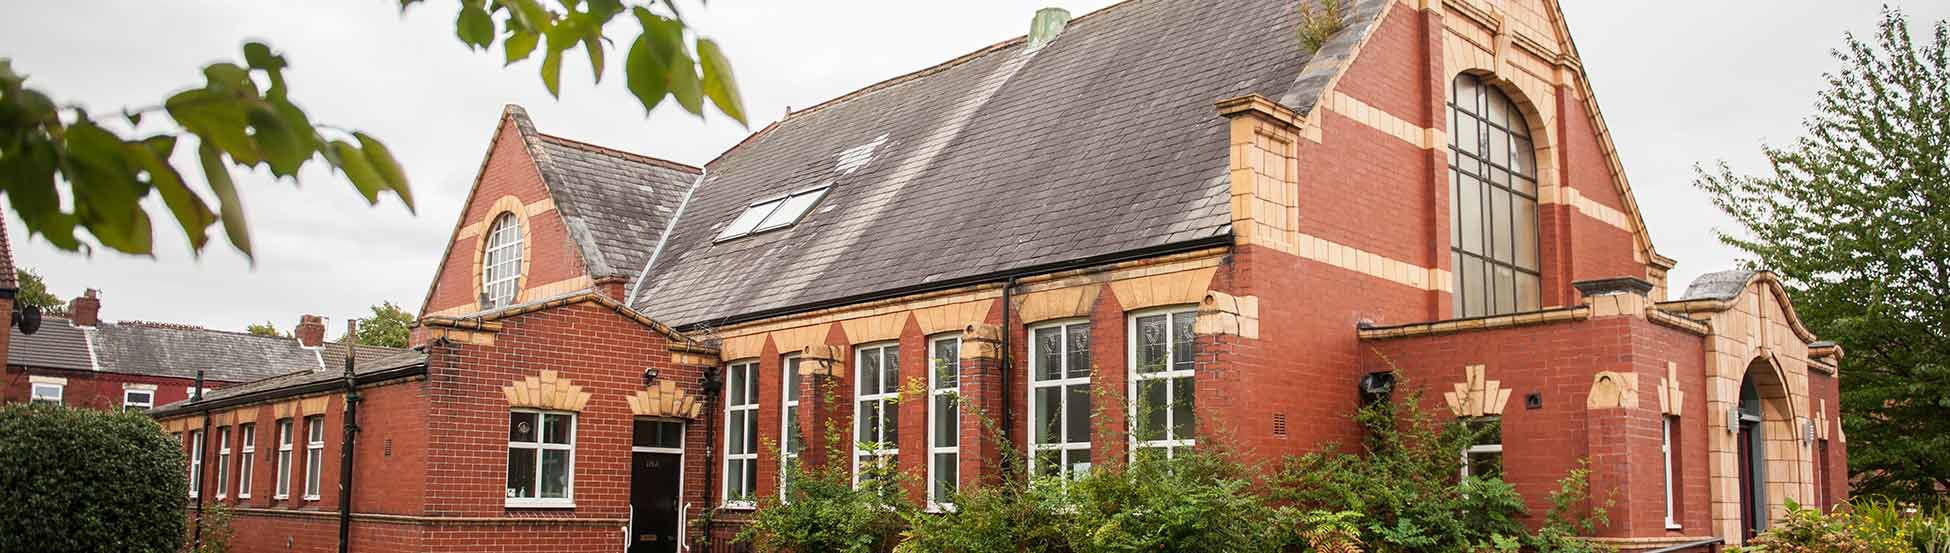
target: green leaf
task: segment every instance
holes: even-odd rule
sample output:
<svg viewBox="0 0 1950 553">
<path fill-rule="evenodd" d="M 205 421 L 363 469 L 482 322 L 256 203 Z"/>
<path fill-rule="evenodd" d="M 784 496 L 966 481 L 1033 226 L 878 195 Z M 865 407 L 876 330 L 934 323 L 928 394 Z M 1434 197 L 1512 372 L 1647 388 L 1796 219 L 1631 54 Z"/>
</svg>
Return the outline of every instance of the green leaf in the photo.
<svg viewBox="0 0 1950 553">
<path fill-rule="evenodd" d="M 38 133 L 26 133 L 18 144 L 0 146 L 0 190 L 4 190 L 15 211 L 31 230 L 45 222 L 43 215 L 61 213 L 60 199 L 55 186 L 55 175 L 58 153 L 46 135 Z"/>
<path fill-rule="evenodd" d="M 363 154 L 375 171 L 400 198 L 410 211 L 414 210 L 414 203 L 406 175 L 398 162 L 382 142 L 364 133 L 354 133 L 355 137 L 359 140 Z"/>
<path fill-rule="evenodd" d="M 583 43 L 587 51 L 596 83 L 600 83 L 604 73 L 604 52 L 601 40 L 602 36 L 600 27 L 596 27 L 595 31 L 584 37 Z"/>
<path fill-rule="evenodd" d="M 209 83 L 208 89 L 215 91 L 240 94 L 251 96 L 258 96 L 258 90 L 254 81 L 250 78 L 249 70 L 231 63 L 221 62 L 205 66 L 204 73 Z"/>
<path fill-rule="evenodd" d="M 665 76 L 667 72 L 663 61 L 655 54 L 647 36 L 640 36 L 632 46 L 626 57 L 625 76 L 627 89 L 639 99 L 647 113 L 654 109 L 668 93 Z"/>
<path fill-rule="evenodd" d="M 239 163 L 245 165 L 255 165 L 261 158 L 255 143 L 246 132 L 248 122 L 240 104 L 235 98 L 223 96 L 206 89 L 196 89 L 178 93 L 165 101 L 164 106 L 177 123 L 203 140 L 213 142 Z"/>
<path fill-rule="evenodd" d="M 137 179 L 132 167 L 137 163 L 128 157 L 129 152 L 121 138 L 83 118 L 70 125 L 64 139 L 68 160 L 63 169 L 75 198 L 74 205 L 77 218 L 103 245 L 115 250 L 133 254 L 146 254 L 151 252 L 152 237 L 148 219 L 138 201 L 148 193 L 149 185 Z"/>
<path fill-rule="evenodd" d="M 243 51 L 246 62 L 250 67 L 260 69 L 282 69 L 285 65 L 284 60 L 273 52 L 268 45 L 260 42 L 248 42 L 243 46 Z"/>
<path fill-rule="evenodd" d="M 703 90 L 697 71 L 697 64 L 681 49 L 672 50 L 673 57 L 668 68 L 669 74 L 668 81 L 671 94 L 685 110 L 693 114 L 702 115 L 702 98 Z"/>
<path fill-rule="evenodd" d="M 358 147 L 343 141 L 332 141 L 330 145 L 336 152 L 338 160 L 338 168 L 345 173 L 352 183 L 367 200 L 371 204 L 377 204 L 378 192 L 392 188 L 372 165 Z"/>
<path fill-rule="evenodd" d="M 703 75 L 702 85 L 705 93 L 720 112 L 744 125 L 749 126 L 729 61 L 715 41 L 707 38 L 699 38 L 696 43 L 696 48 Z"/>
<path fill-rule="evenodd" d="M 506 64 L 511 65 L 516 62 L 527 58 L 533 51 L 539 41 L 540 35 L 536 33 L 515 28 L 504 41 L 503 45 L 506 52 Z"/>
<path fill-rule="evenodd" d="M 246 115 L 254 137 L 272 172 L 279 176 L 295 176 L 298 169 L 310 155 L 311 151 L 305 141 L 300 139 L 271 106 L 260 104 L 251 107 Z"/>
<path fill-rule="evenodd" d="M 150 185 L 155 188 L 185 233 L 193 251 L 201 251 L 207 240 L 207 228 L 215 222 L 215 216 L 197 195 L 186 186 L 180 174 L 169 162 L 176 140 L 175 136 L 158 136 L 136 143 L 127 144 L 128 154 L 148 176 Z"/>
<path fill-rule="evenodd" d="M 546 88 L 552 97 L 560 98 L 560 90 L 559 86 L 561 66 L 561 51 L 551 49 L 545 56 L 540 71 L 541 77 Z"/>
<path fill-rule="evenodd" d="M 221 158 L 221 154 L 211 144 L 204 142 L 198 149 L 199 159 L 206 178 L 219 201 L 219 216 L 227 236 L 232 244 L 247 257 L 253 257 L 252 247 L 245 220 L 242 204 L 230 175 Z"/>
<path fill-rule="evenodd" d="M 470 3 L 463 6 L 459 12 L 456 23 L 456 30 L 459 40 L 473 48 L 485 48 L 492 43 L 494 36 L 494 23 L 489 13 L 478 3 Z"/>
</svg>

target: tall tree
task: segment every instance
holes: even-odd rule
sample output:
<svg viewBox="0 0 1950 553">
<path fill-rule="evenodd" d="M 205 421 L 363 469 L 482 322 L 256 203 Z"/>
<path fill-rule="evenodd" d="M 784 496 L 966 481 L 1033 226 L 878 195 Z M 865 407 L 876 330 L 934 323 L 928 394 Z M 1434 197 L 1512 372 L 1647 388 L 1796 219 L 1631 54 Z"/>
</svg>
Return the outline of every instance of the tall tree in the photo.
<svg viewBox="0 0 1950 553">
<path fill-rule="evenodd" d="M 1827 85 L 1803 125 L 1807 134 L 1784 147 L 1763 146 L 1771 171 L 1760 175 L 1735 174 L 1723 161 L 1713 169 L 1700 169 L 1697 183 L 1745 232 L 1721 233 L 1720 240 L 1749 254 L 1748 266 L 1773 270 L 1782 278 L 1802 318 L 1816 335 L 1839 342 L 1846 351 L 1840 374 L 1843 422 L 1856 494 L 1881 494 L 1912 501 L 1942 501 L 1950 480 L 1950 378 L 1950 158 L 1950 26 L 1938 20 L 1925 41 L 1913 41 L 1905 14 L 1887 7 L 1872 39 L 1846 34 L 1846 46 L 1832 53 L 1842 67 L 1824 75 Z"/>
<path fill-rule="evenodd" d="M 66 303 L 57 296 L 48 291 L 45 281 L 37 272 L 29 268 L 18 268 L 16 272 L 18 287 L 16 294 L 16 305 L 22 307 L 39 307 L 45 313 L 51 315 L 63 315 L 66 311 Z"/>
<path fill-rule="evenodd" d="M 360 344 L 403 348 L 408 345 L 410 329 L 415 317 L 388 300 L 379 305 L 371 306 L 372 316 L 359 319 L 358 336 Z"/>
<path fill-rule="evenodd" d="M 269 321 L 259 323 L 252 323 L 247 325 L 246 332 L 256 336 L 277 337 L 282 338 L 290 335 L 282 331 L 273 323 Z"/>
<path fill-rule="evenodd" d="M 231 177 L 233 166 L 249 170 L 263 167 L 276 177 L 296 181 L 301 167 L 317 159 L 343 175 L 364 199 L 376 205 L 382 193 L 392 193 L 410 210 L 414 205 L 404 169 L 380 140 L 363 132 L 313 121 L 293 98 L 285 74 L 293 65 L 265 42 L 244 43 L 240 60 L 222 61 L 202 67 L 203 85 L 178 92 L 149 107 L 89 110 L 27 85 L 27 75 L 17 73 L 10 58 L 0 57 L 0 191 L 30 232 L 67 251 L 92 249 L 76 232 L 85 231 L 99 246 L 130 254 L 153 253 L 152 217 L 141 201 L 154 193 L 196 253 L 206 247 L 209 227 L 220 223 L 229 242 L 247 257 L 253 253 L 239 192 Z M 608 23 L 627 13 L 639 29 L 622 64 L 627 88 L 648 112 L 670 97 L 685 111 L 703 117 L 706 98 L 723 114 L 743 124 L 746 120 L 728 61 L 717 43 L 693 31 L 672 0 L 455 0 L 460 8 L 455 24 L 457 38 L 471 48 L 485 50 L 500 42 L 509 65 L 541 52 L 540 79 L 549 93 L 559 97 L 562 58 L 580 48 L 601 81 L 608 49 L 615 41 L 604 33 Z M 195 160 L 207 185 L 198 187 L 178 169 L 178 157 Z M 402 11 L 424 0 L 399 0 Z M 25 8 L 0 8 L 0 14 Z"/>
</svg>

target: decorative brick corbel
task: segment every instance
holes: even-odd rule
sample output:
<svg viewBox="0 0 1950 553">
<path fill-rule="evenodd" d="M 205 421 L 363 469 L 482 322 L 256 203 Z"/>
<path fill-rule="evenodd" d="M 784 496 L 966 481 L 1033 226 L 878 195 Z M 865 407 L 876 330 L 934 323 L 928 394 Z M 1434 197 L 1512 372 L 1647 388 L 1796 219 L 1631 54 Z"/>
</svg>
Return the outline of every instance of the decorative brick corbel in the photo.
<svg viewBox="0 0 1950 553">
<path fill-rule="evenodd" d="M 823 376 L 838 377 L 846 373 L 847 346 L 819 344 L 805 346 L 800 353 L 800 374 L 804 376 L 818 377 Z"/>
<path fill-rule="evenodd" d="M 1219 291 L 1208 291 L 1200 304 L 1195 324 L 1195 335 L 1231 335 L 1255 339 L 1259 337 L 1258 300 L 1256 296 L 1233 296 Z"/>
<path fill-rule="evenodd" d="M 640 390 L 627 398 L 633 414 L 637 416 L 662 417 L 693 419 L 698 418 L 703 406 L 703 402 L 688 392 L 679 388 L 674 380 L 664 379 L 655 386 Z"/>
<path fill-rule="evenodd" d="M 1499 380 L 1486 380 L 1486 368 L 1482 365 L 1470 365 L 1465 368 L 1465 381 L 1454 385 L 1454 390 L 1443 394 L 1454 415 L 1461 417 L 1500 416 L 1513 389 L 1501 387 Z"/>
<path fill-rule="evenodd" d="M 1667 362 L 1667 375 L 1662 377 L 1657 389 L 1659 398 L 1661 411 L 1665 415 L 1677 417 L 1682 415 L 1683 407 L 1684 393 L 1681 389 L 1677 375 L 1677 363 Z"/>
<path fill-rule="evenodd" d="M 985 359 L 1001 359 L 1001 330 L 999 325 L 977 323 L 968 325 L 963 330 L 960 352 L 960 358 L 965 361 Z"/>
<path fill-rule="evenodd" d="M 502 388 L 511 407 L 524 407 L 563 411 L 580 412 L 590 399 L 591 393 L 584 390 L 569 379 L 561 377 L 558 371 L 550 370 L 543 370 L 538 377 L 530 377 L 510 383 Z"/>
<path fill-rule="evenodd" d="M 1638 404 L 1638 375 L 1634 373 L 1618 373 L 1610 371 L 1603 371 L 1594 375 L 1594 380 L 1587 397 L 1587 409 L 1626 408 L 1636 408 Z"/>
</svg>

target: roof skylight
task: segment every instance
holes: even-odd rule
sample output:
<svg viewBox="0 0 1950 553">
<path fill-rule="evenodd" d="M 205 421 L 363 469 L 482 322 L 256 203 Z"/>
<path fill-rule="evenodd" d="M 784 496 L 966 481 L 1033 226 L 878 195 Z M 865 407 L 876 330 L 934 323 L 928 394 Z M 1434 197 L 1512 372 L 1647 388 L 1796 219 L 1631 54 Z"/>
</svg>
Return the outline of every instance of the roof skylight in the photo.
<svg viewBox="0 0 1950 553">
<path fill-rule="evenodd" d="M 751 204 L 721 231 L 715 240 L 722 241 L 789 226 L 799 221 L 827 192 L 828 187 L 822 186 L 788 195 L 755 202 Z"/>
</svg>

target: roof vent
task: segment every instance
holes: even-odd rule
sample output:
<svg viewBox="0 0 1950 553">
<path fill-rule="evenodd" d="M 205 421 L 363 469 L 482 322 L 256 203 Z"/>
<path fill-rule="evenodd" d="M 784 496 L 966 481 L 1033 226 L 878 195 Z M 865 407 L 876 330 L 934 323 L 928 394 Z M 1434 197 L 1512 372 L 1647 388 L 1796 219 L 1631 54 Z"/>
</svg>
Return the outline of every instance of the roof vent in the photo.
<svg viewBox="0 0 1950 553">
<path fill-rule="evenodd" d="M 1071 17 L 1070 13 L 1065 9 L 1053 7 L 1039 9 L 1033 17 L 1031 29 L 1028 35 L 1028 42 L 1027 51 L 1034 52 L 1054 41 L 1065 29 Z"/>
</svg>

